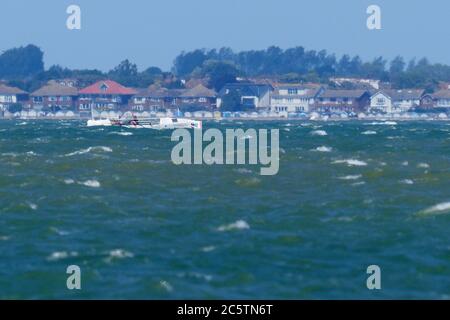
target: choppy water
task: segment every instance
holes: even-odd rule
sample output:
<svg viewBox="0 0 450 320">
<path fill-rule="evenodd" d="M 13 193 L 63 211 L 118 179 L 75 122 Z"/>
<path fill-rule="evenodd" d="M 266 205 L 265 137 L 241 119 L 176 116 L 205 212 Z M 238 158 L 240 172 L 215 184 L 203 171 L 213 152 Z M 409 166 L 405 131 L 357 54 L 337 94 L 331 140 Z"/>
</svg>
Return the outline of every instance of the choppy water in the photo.
<svg viewBox="0 0 450 320">
<path fill-rule="evenodd" d="M 291 299 L 354 298 L 449 298 L 450 291 L 450 124 L 443 122 L 416 122 L 383 124 L 366 122 L 322 123 L 278 122 L 210 123 L 205 127 L 279 127 L 281 135 L 280 172 L 275 176 L 259 176 L 259 166 L 174 166 L 170 161 L 171 131 L 127 130 L 115 128 L 86 128 L 82 122 L 18 122 L 0 122 L 0 298 L 144 298 L 287 298 Z M 73 263 L 82 268 L 82 290 L 75 292 L 66 289 L 66 267 Z M 366 289 L 366 267 L 373 264 L 380 265 L 382 272 L 382 290 L 376 292 Z"/>
</svg>

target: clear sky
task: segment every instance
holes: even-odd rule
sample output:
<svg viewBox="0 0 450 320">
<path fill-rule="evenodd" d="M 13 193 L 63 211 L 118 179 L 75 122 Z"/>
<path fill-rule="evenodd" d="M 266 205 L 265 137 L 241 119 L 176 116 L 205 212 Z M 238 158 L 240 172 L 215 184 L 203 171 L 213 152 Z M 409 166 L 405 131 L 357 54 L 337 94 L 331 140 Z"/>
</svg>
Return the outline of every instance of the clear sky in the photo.
<svg viewBox="0 0 450 320">
<path fill-rule="evenodd" d="M 285 48 L 301 45 L 308 49 L 326 49 L 339 55 L 346 53 L 357 54 L 366 59 L 381 55 L 391 58 L 399 54 L 408 58 L 425 56 L 434 62 L 450 63 L 450 1 L 446 0 L 221 0 L 43 0 L 36 1 L 23 0 L 0 0 L 0 50 L 32 43 L 44 49 L 46 67 L 56 64 L 73 68 L 95 68 L 108 71 L 126 57 L 137 64 L 141 70 L 149 66 L 158 66 L 168 71 L 177 54 L 184 50 L 228 46 L 236 50 L 260 49 L 275 45 Z M 371 31 L 366 28 L 366 9 L 371 4 L 378 4 L 382 10 L 382 30 Z M 66 9 L 71 4 L 80 5 L 82 12 L 82 30 L 69 31 L 66 27 Z"/>
</svg>

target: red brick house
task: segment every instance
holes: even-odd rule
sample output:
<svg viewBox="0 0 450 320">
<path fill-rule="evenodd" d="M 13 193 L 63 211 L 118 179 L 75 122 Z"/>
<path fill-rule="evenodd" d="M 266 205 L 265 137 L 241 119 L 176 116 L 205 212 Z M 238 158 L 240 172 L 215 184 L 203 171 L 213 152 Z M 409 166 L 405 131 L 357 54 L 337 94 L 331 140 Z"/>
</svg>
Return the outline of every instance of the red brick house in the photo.
<svg viewBox="0 0 450 320">
<path fill-rule="evenodd" d="M 92 85 L 80 90 L 79 91 L 79 98 L 78 107 L 81 115 L 90 114 L 91 110 L 95 110 L 100 112 L 105 111 L 118 111 L 125 108 L 128 105 L 129 101 L 137 92 L 136 90 L 122 86 L 121 84 L 111 80 L 98 81 Z"/>
<path fill-rule="evenodd" d="M 165 108 L 165 101 L 169 94 L 169 90 L 165 88 L 156 85 L 152 85 L 148 88 L 144 89 L 136 89 L 136 93 L 129 102 L 129 110 L 137 112 L 148 111 L 163 111 Z"/>
<path fill-rule="evenodd" d="M 316 98 L 316 102 L 313 109 L 314 111 L 323 113 L 360 112 L 365 111 L 368 107 L 370 103 L 370 93 L 365 90 L 325 90 Z"/>
<path fill-rule="evenodd" d="M 200 84 L 192 88 L 185 91 L 181 93 L 179 101 L 179 108 L 189 110 L 208 110 L 215 109 L 216 105 L 217 93 L 213 90 L 206 87 Z"/>
<path fill-rule="evenodd" d="M 52 80 L 48 82 L 48 84 L 35 91 L 31 95 L 31 107 L 35 110 L 56 112 L 59 111 L 77 111 L 78 93 L 78 89 L 70 85 L 57 82 Z"/>
<path fill-rule="evenodd" d="M 28 93 L 20 89 L 15 87 L 11 87 L 4 84 L 0 83 L 0 112 L 9 111 L 9 108 L 14 105 L 19 105 L 23 106 L 28 100 Z"/>
<path fill-rule="evenodd" d="M 146 111 L 161 111 L 178 109 L 187 111 L 196 110 L 207 110 L 215 108 L 216 104 L 216 98 L 217 94 L 212 90 L 207 88 L 200 84 L 191 89 L 169 89 L 153 85 L 146 89 L 136 89 L 137 93 L 131 98 L 129 105 L 129 110 L 139 112 Z"/>
</svg>

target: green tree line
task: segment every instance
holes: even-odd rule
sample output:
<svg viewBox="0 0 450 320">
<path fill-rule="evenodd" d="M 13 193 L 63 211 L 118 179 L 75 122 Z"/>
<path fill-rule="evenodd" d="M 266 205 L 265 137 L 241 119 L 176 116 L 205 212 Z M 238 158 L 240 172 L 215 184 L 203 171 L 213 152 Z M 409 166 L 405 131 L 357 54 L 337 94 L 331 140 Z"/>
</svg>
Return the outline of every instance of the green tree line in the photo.
<svg viewBox="0 0 450 320">
<path fill-rule="evenodd" d="M 55 65 L 44 70 L 44 54 L 40 48 L 34 45 L 7 50 L 0 55 L 0 79 L 6 80 L 11 84 L 28 91 L 37 89 L 51 79 L 77 78 L 83 86 L 105 78 L 110 78 L 130 87 L 147 87 L 152 84 L 158 83 L 170 88 L 181 88 L 182 84 L 179 79 L 199 78 L 207 79 L 210 87 L 219 90 L 227 83 L 236 81 L 236 77 L 277 77 L 280 81 L 293 82 L 318 82 L 327 83 L 330 77 L 353 77 L 377 79 L 391 83 L 394 88 L 424 88 L 428 91 L 436 90 L 440 81 L 450 82 L 450 66 L 438 63 L 431 63 L 425 58 L 406 61 L 400 56 L 389 61 L 382 57 L 378 57 L 370 61 L 364 61 L 358 56 L 344 55 L 338 58 L 335 54 L 329 53 L 325 50 L 318 51 L 297 47 L 284 50 L 275 46 L 262 50 L 255 50 L 236 52 L 229 48 L 213 49 L 214 50 L 199 49 L 188 52 L 183 52 L 175 58 L 171 72 L 165 72 L 157 67 L 150 67 L 142 71 L 138 70 L 137 65 L 127 60 L 122 61 L 118 66 L 107 72 L 96 70 L 74 70 Z"/>
</svg>

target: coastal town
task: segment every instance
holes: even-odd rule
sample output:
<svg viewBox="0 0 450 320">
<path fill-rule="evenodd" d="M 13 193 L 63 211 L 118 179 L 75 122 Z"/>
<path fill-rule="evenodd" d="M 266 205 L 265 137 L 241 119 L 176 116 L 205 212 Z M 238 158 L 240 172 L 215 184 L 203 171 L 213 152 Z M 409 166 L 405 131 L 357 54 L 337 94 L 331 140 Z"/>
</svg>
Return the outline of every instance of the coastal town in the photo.
<svg viewBox="0 0 450 320">
<path fill-rule="evenodd" d="M 384 117 L 431 117 L 446 119 L 450 110 L 450 84 L 440 83 L 440 89 L 433 93 L 428 93 L 423 89 L 393 89 L 375 80 L 365 79 L 344 79 L 334 78 L 329 80 L 332 86 L 315 83 L 281 83 L 267 79 L 237 79 L 236 82 L 226 84 L 218 92 L 208 87 L 206 82 L 192 80 L 183 82 L 184 89 L 169 89 L 157 84 L 153 84 L 146 88 L 130 88 L 108 79 L 96 82 L 86 87 L 81 87 L 76 79 L 61 79 L 51 80 L 36 91 L 28 92 L 0 82 L 0 118 L 7 119 L 21 118 L 26 119 L 84 119 L 93 117 L 100 118 L 115 118 L 125 116 L 158 117 L 182 114 L 187 117 L 198 118 L 236 117 L 243 118 L 261 117 L 272 118 L 310 118 L 316 116 L 334 118 L 361 118 L 373 116 Z M 351 89 L 346 88 L 351 84 Z"/>
</svg>

